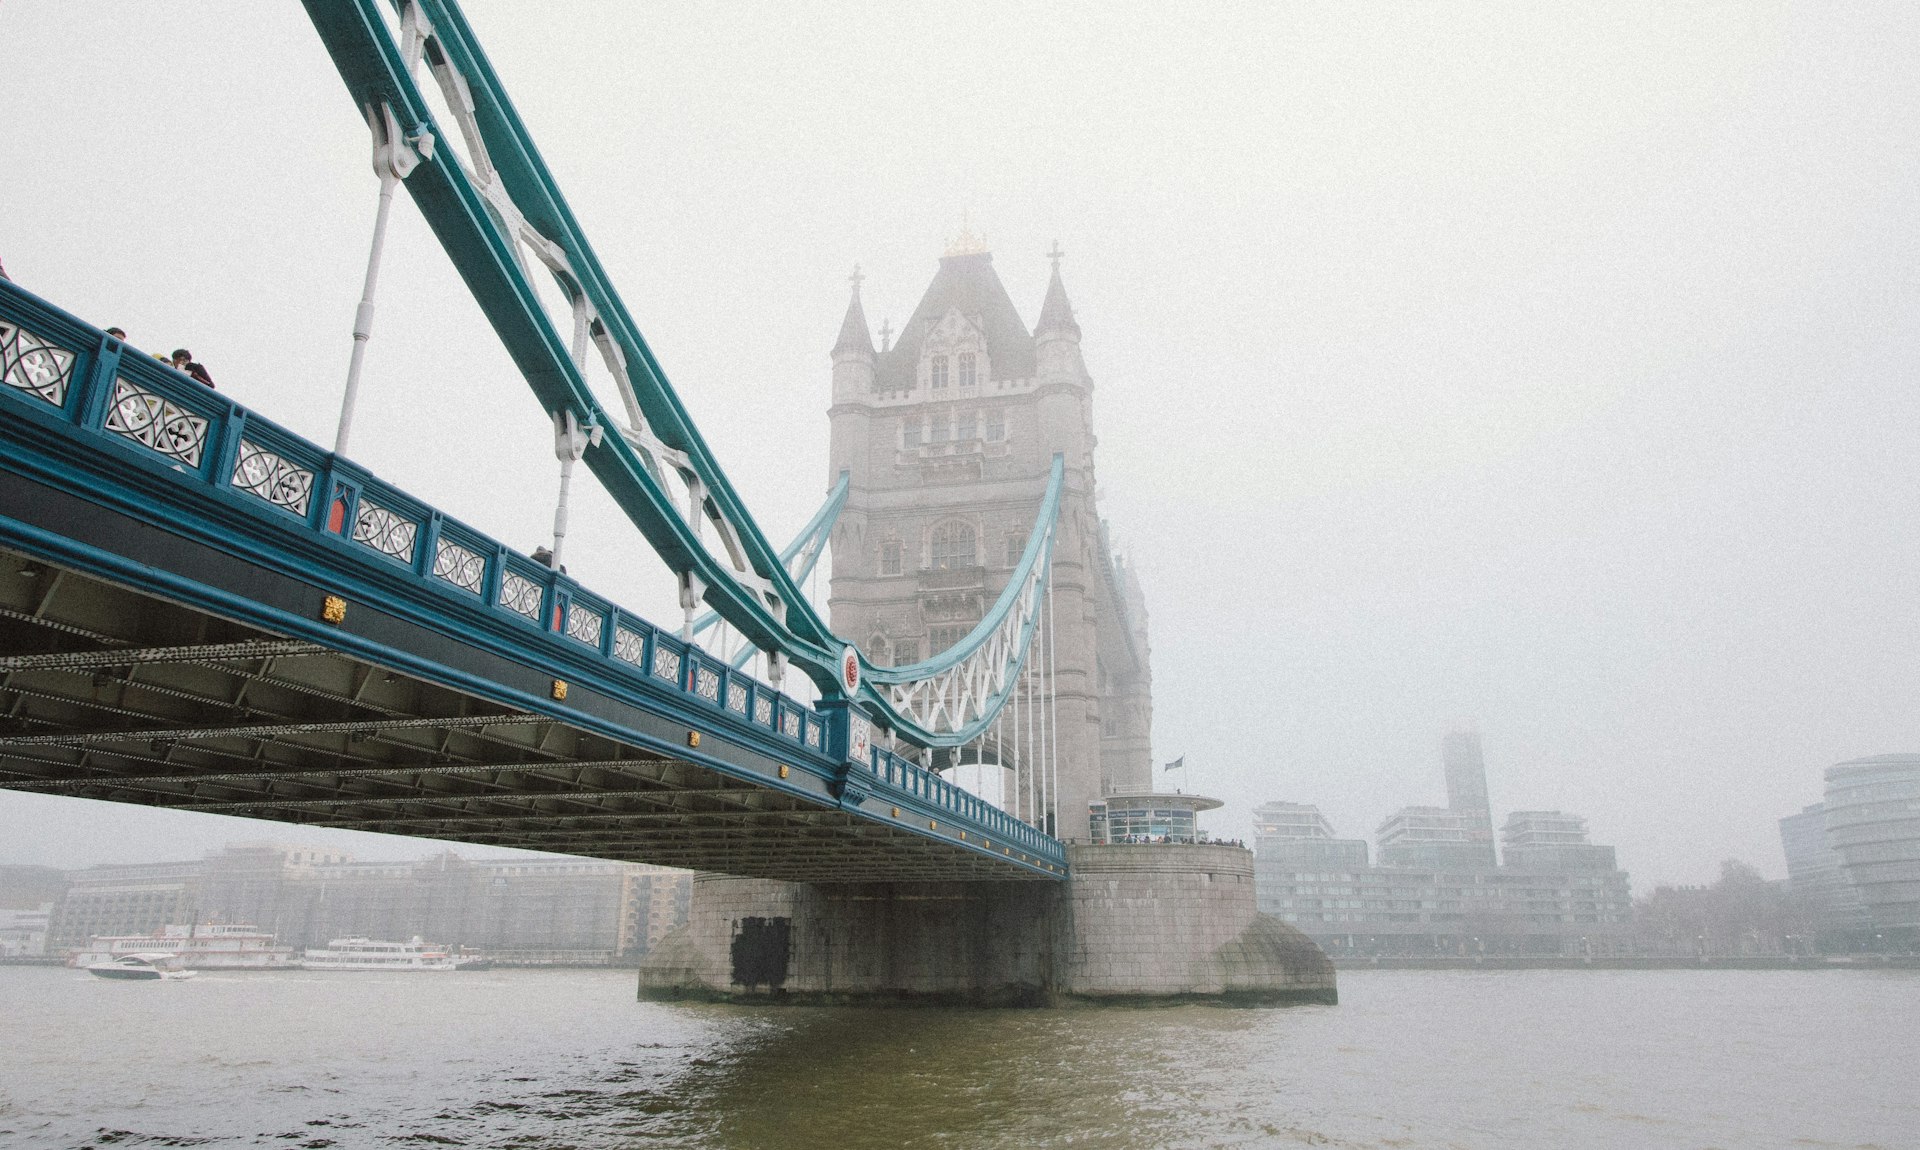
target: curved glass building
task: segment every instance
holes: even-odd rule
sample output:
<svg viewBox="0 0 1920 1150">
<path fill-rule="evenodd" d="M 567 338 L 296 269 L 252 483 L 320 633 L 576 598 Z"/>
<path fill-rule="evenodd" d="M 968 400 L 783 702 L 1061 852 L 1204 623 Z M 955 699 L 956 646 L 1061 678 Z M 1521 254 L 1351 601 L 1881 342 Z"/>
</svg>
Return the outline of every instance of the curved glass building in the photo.
<svg viewBox="0 0 1920 1150">
<path fill-rule="evenodd" d="M 1826 770 L 1825 813 L 1829 842 L 1877 930 L 1920 933 L 1920 754 L 1899 754 L 1868 757 L 1838 764 Z"/>
</svg>

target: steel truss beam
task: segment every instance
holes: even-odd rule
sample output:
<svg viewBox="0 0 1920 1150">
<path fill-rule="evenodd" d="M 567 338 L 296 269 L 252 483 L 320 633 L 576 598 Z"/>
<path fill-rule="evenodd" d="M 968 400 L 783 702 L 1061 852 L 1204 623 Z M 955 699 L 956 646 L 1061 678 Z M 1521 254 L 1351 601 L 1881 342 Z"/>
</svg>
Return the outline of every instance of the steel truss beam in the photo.
<svg viewBox="0 0 1920 1150">
<path fill-rule="evenodd" d="M 121 648 L 95 651 L 51 653 L 0 657 L 0 672 L 43 670 L 81 670 L 163 663 L 183 663 L 323 654 L 328 650 L 319 644 L 294 640 L 247 640 L 234 643 L 142 648 Z"/>
</svg>

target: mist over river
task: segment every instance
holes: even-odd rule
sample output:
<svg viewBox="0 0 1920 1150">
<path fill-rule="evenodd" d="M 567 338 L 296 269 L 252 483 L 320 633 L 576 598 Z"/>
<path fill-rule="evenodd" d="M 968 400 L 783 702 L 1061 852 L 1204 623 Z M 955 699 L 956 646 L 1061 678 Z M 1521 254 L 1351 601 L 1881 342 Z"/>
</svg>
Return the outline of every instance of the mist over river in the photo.
<svg viewBox="0 0 1920 1150">
<path fill-rule="evenodd" d="M 530 971 L 442 974 L 207 974 L 183 983 L 114 983 L 62 968 L 0 967 L 0 1147 L 510 1147 L 533 1150 L 639 1147 L 1340 1147 L 1920 1147 L 1920 971 L 1343 971 L 1340 1006 L 1251 1009 L 876 1010 L 659 1005 L 634 1001 L 631 971 Z"/>
</svg>

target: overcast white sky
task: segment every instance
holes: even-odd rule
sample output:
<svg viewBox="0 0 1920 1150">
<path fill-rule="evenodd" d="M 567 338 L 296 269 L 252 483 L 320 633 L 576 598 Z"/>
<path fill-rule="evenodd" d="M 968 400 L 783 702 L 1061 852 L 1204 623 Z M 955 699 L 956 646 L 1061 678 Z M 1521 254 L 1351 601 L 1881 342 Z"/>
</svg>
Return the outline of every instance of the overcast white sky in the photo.
<svg viewBox="0 0 1920 1150">
<path fill-rule="evenodd" d="M 468 15 L 630 309 L 771 538 L 786 539 L 825 489 L 829 356 L 857 260 L 871 320 L 908 315 L 966 211 L 1031 324 L 1057 237 L 1093 376 L 1104 511 L 1142 574 L 1152 612 L 1158 759 L 1186 755 L 1190 786 L 1229 800 L 1214 829 L 1244 835 L 1258 801 L 1318 802 L 1345 835 L 1366 836 L 1397 805 L 1441 801 L 1440 736 L 1469 722 L 1483 732 L 1494 808 L 1579 811 L 1636 883 L 1708 881 L 1728 856 L 1783 874 L 1775 820 L 1819 798 L 1822 768 L 1853 756 L 1920 749 L 1916 703 L 1920 297 L 1920 5 L 1870 5 L 1055 5 L 689 6 L 468 2 Z M 21 284 L 153 351 L 188 345 L 230 395 L 316 441 L 330 443 L 376 196 L 365 130 L 299 4 L 7 1 L 0 13 L 0 260 Z M 527 550 L 548 531 L 555 470 L 544 420 L 409 201 L 396 210 L 353 454 L 389 480 Z M 314 835 L 207 817 L 0 793 L 0 863 L 192 856 L 232 839 Z M 664 570 L 601 496 L 577 512 L 568 565 L 591 585 L 663 619 L 675 613 Z M 360 838 L 362 856 L 415 854 L 418 843 Z"/>
</svg>

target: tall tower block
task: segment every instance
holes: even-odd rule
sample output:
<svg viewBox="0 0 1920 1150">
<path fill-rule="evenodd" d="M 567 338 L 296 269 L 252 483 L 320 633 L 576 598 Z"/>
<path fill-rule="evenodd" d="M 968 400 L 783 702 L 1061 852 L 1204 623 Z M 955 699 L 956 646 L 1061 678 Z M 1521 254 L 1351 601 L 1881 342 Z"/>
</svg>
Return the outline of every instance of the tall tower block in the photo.
<svg viewBox="0 0 1920 1150">
<path fill-rule="evenodd" d="M 1495 866 L 1495 849 L 1485 768 L 1480 737 L 1477 731 L 1454 731 L 1443 738 L 1442 753 L 1449 809 L 1458 814 L 1474 816 L 1469 832 L 1470 840 L 1476 847 L 1484 847 L 1484 866 Z"/>
<path fill-rule="evenodd" d="M 948 648 L 966 635 L 1000 594 L 1026 543 L 1044 494 L 1053 455 L 1064 457 L 1066 480 L 1052 570 L 1053 713 L 1058 721 L 1058 796 L 1052 812 L 1015 811 L 1066 837 L 1086 838 L 1088 804 L 1115 789 L 1147 788 L 1151 781 L 1151 681 L 1144 597 L 1130 571 L 1114 557 L 1096 509 L 1091 379 L 1081 353 L 1081 333 L 1061 277 L 1057 247 L 1048 288 L 1031 333 L 994 269 L 993 256 L 965 239 L 947 252 L 897 339 L 873 346 L 857 283 L 834 350 L 829 481 L 849 472 L 849 500 L 834 533 L 829 611 L 832 627 L 878 665 L 912 664 Z"/>
</svg>

